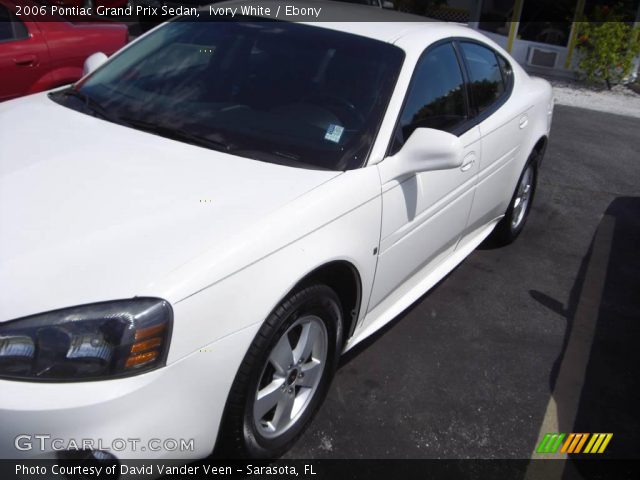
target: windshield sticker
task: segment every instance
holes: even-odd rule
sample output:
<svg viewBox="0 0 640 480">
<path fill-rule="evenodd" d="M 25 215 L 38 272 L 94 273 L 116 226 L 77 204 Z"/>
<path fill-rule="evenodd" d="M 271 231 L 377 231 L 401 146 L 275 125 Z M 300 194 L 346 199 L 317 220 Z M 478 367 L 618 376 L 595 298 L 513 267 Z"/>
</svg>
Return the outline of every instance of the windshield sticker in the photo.
<svg viewBox="0 0 640 480">
<path fill-rule="evenodd" d="M 324 137 L 326 141 L 327 140 L 336 143 L 338 143 L 344 131 L 344 127 L 338 125 L 330 124 L 328 128 Z"/>
</svg>

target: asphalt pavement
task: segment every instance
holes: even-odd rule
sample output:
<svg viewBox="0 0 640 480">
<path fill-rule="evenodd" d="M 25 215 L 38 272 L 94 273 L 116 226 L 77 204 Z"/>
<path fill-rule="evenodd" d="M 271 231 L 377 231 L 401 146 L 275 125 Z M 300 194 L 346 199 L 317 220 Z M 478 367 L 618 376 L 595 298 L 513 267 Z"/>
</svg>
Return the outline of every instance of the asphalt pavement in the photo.
<svg viewBox="0 0 640 480">
<path fill-rule="evenodd" d="M 548 150 L 541 171 L 533 209 L 522 236 L 512 245 L 501 249 L 484 244 L 438 285 L 374 338 L 345 356 L 326 401 L 311 425 L 286 458 L 530 458 L 544 432 L 610 432 L 615 434 L 603 455 L 610 458 L 640 458 L 640 371 L 640 119 L 560 106 L 556 108 Z"/>
</svg>

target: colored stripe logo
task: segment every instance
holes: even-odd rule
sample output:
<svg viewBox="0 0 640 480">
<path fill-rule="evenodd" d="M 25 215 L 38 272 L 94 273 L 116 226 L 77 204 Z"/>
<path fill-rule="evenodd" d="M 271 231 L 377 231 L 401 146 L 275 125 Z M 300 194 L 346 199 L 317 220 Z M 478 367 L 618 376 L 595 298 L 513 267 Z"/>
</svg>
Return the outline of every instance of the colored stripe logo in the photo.
<svg viewBox="0 0 640 480">
<path fill-rule="evenodd" d="M 558 453 L 569 454 L 602 454 L 607 447 L 613 436 L 613 433 L 571 433 L 567 434 L 563 433 L 547 433 L 536 450 L 537 454 L 554 454 Z"/>
</svg>

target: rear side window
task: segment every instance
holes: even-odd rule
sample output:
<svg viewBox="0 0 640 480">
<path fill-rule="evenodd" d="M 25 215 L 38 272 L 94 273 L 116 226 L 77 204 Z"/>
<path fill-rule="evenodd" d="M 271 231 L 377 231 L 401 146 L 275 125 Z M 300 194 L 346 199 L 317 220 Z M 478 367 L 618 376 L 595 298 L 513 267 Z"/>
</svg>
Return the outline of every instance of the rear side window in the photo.
<svg viewBox="0 0 640 480">
<path fill-rule="evenodd" d="M 509 91 L 513 83 L 513 71 L 511 66 L 505 58 L 498 54 L 497 56 L 501 69 L 506 90 Z"/>
<path fill-rule="evenodd" d="M 458 126 L 467 120 L 468 116 L 462 72 L 452 43 L 446 43 L 431 50 L 423 56 L 417 65 L 404 108 L 401 114 L 398 131 L 391 152 L 396 152 L 404 143 L 415 129 L 421 127 L 430 128 L 452 132 Z"/>
<path fill-rule="evenodd" d="M 498 102 L 505 93 L 507 89 L 500 64 L 496 55 L 493 50 L 474 43 L 462 42 L 461 44 L 463 55 L 468 66 L 471 85 L 471 90 L 479 112 L 486 110 Z M 505 69 L 508 64 L 502 59 L 505 64 Z"/>
</svg>

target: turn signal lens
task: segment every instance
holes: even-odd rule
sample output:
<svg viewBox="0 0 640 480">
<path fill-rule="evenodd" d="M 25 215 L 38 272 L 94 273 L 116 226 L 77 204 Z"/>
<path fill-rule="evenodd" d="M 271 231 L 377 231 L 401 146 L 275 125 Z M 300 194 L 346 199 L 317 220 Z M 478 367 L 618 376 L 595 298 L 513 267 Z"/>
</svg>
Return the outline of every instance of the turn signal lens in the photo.
<svg viewBox="0 0 640 480">
<path fill-rule="evenodd" d="M 157 337 L 151 339 L 136 343 L 132 345 L 131 350 L 132 354 L 138 353 L 155 348 L 159 347 L 162 343 L 162 339 Z"/>
<path fill-rule="evenodd" d="M 135 340 L 138 340 L 160 334 L 165 329 L 166 325 L 164 323 L 159 325 L 153 326 L 141 329 L 136 331 L 135 336 Z"/>
<path fill-rule="evenodd" d="M 141 367 L 155 360 L 159 354 L 156 350 L 132 356 L 127 359 L 125 366 L 128 369 L 136 367 Z"/>
</svg>

